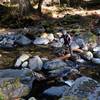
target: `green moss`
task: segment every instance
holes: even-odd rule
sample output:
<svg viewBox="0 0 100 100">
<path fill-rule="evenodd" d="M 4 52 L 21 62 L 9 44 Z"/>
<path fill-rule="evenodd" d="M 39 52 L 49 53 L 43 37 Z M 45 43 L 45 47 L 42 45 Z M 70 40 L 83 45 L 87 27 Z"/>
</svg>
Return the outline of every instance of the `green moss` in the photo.
<svg viewBox="0 0 100 100">
<path fill-rule="evenodd" d="M 0 100 L 5 100 L 5 99 L 4 95 L 0 92 Z"/>
</svg>

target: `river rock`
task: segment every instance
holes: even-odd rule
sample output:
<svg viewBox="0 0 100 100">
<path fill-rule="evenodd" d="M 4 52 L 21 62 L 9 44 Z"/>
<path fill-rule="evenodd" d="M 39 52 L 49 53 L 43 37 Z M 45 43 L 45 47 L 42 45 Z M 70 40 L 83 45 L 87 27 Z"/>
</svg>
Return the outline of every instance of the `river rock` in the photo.
<svg viewBox="0 0 100 100">
<path fill-rule="evenodd" d="M 40 71 L 42 69 L 43 63 L 40 57 L 39 56 L 35 56 L 29 60 L 29 68 L 35 71 Z"/>
<path fill-rule="evenodd" d="M 88 46 L 87 48 L 86 45 L 85 41 L 81 38 L 76 38 L 75 41 L 79 46 L 80 48 L 88 50 Z"/>
<path fill-rule="evenodd" d="M 15 42 L 20 45 L 22 45 L 22 46 L 31 44 L 31 40 L 25 36 L 23 35 L 19 35 L 16 37 L 16 41 Z"/>
<path fill-rule="evenodd" d="M 66 80 L 68 81 L 64 81 L 64 83 L 71 87 L 74 83 L 74 80 Z"/>
<path fill-rule="evenodd" d="M 48 33 L 44 33 L 41 37 L 41 38 L 45 38 L 49 40 L 51 43 L 54 39 L 54 35 L 52 33 L 46 34 Z"/>
<path fill-rule="evenodd" d="M 56 33 L 57 37 L 61 38 L 62 36 L 62 32 L 58 32 Z"/>
<path fill-rule="evenodd" d="M 71 49 L 78 49 L 79 47 L 80 46 L 76 43 L 74 42 L 76 41 L 72 41 L 71 45 Z"/>
<path fill-rule="evenodd" d="M 29 59 L 30 56 L 26 54 L 22 54 L 17 60 L 15 64 L 15 67 L 20 67 L 22 63 L 23 62 Z"/>
<path fill-rule="evenodd" d="M 33 43 L 36 45 L 43 45 L 41 44 L 45 45 L 49 43 L 49 40 L 46 38 L 39 38 L 39 37 L 35 39 Z"/>
<path fill-rule="evenodd" d="M 79 66 L 79 64 L 77 62 L 69 60 L 66 60 L 67 67 L 68 66 L 71 68 L 78 68 Z"/>
<path fill-rule="evenodd" d="M 23 96 L 27 96 L 29 94 L 30 90 L 28 86 L 24 84 L 22 84 L 18 78 L 0 78 L 0 97 L 1 97 L 5 98 L 2 100 L 9 100 L 13 99 L 14 100 L 14 98 L 19 98 Z"/>
<path fill-rule="evenodd" d="M 51 43 L 54 39 L 54 36 L 51 32 L 50 34 L 48 34 L 47 38 Z"/>
<path fill-rule="evenodd" d="M 61 56 L 66 54 L 67 52 L 67 50 L 63 48 L 59 48 L 58 50 L 58 48 L 54 48 L 53 51 L 54 54 L 58 56 Z"/>
<path fill-rule="evenodd" d="M 49 88 L 43 92 L 44 95 L 49 96 L 54 96 L 58 97 L 62 96 L 66 89 L 68 88 L 69 90 L 69 86 L 65 85 L 61 86 L 54 86 Z"/>
<path fill-rule="evenodd" d="M 99 83 L 91 78 L 83 76 L 84 77 L 78 78 L 76 79 L 74 84 L 70 87 L 70 89 L 65 91 L 64 96 L 73 96 L 78 97 L 78 99 L 76 100 L 83 100 L 85 97 L 87 100 L 88 95 L 93 92 L 96 87 L 98 84 Z M 62 99 L 65 97 L 63 97 L 61 100 L 64 100 L 66 99 Z"/>
<path fill-rule="evenodd" d="M 97 47 L 93 48 L 94 53 L 95 52 L 100 51 L 100 46 L 95 46 Z"/>
<path fill-rule="evenodd" d="M 87 61 L 81 58 L 79 59 L 76 60 L 76 61 L 81 64 L 83 64 L 87 63 Z"/>
<path fill-rule="evenodd" d="M 48 37 L 48 33 L 44 33 L 39 37 L 43 38 L 47 38 Z"/>
<path fill-rule="evenodd" d="M 83 56 L 83 58 L 87 60 L 91 60 L 93 57 L 93 56 L 92 52 L 88 51 L 86 52 L 84 52 L 82 56 Z"/>
<path fill-rule="evenodd" d="M 36 100 L 36 98 L 35 97 L 31 97 L 27 100 Z"/>
<path fill-rule="evenodd" d="M 55 42 L 54 40 L 52 44 L 51 42 L 51 46 L 57 48 L 58 48 L 62 47 L 64 43 L 64 39 L 62 37 L 61 39 L 55 38 Z"/>
<path fill-rule="evenodd" d="M 55 42 L 51 43 L 51 46 L 57 48 L 59 48 L 63 46 L 63 43 L 59 41 L 57 42 Z"/>
<path fill-rule="evenodd" d="M 100 65 L 100 58 L 93 58 L 92 61 L 95 65 L 96 64 Z"/>
<path fill-rule="evenodd" d="M 0 47 L 3 48 L 13 48 L 14 46 L 14 41 L 10 39 L 4 38 L 2 38 L 4 39 L 0 41 Z"/>
<path fill-rule="evenodd" d="M 88 97 L 88 100 L 100 100 L 100 93 L 99 95 L 100 91 L 100 85 L 99 87 L 95 87 L 97 88 L 93 91 L 95 92 L 90 93 Z"/>
<path fill-rule="evenodd" d="M 59 59 L 55 59 L 51 61 L 47 61 L 44 65 L 43 68 L 46 70 L 52 70 L 64 67 L 66 67 L 66 63 Z"/>
<path fill-rule="evenodd" d="M 62 68 L 58 68 L 47 72 L 49 77 L 64 77 L 68 75 L 70 73 L 71 69 L 70 67 L 60 67 Z"/>
<path fill-rule="evenodd" d="M 0 70 L 0 78 L 19 78 L 23 84 L 25 84 L 31 88 L 32 88 L 32 82 L 36 79 L 35 76 L 32 75 L 32 71 L 29 70 L 31 69 L 25 69 L 21 70 L 15 69 L 17 70 L 13 69 L 7 69 L 3 70 Z"/>
<path fill-rule="evenodd" d="M 100 51 L 96 51 L 95 53 L 94 51 L 94 57 L 99 58 L 100 58 Z"/>
<path fill-rule="evenodd" d="M 23 62 L 21 66 L 24 68 L 28 66 L 28 61 L 24 61 L 26 62 Z"/>
<path fill-rule="evenodd" d="M 4 36 L 8 39 L 14 40 L 15 42 L 17 33 L 15 32 L 8 32 L 7 35 Z"/>
</svg>

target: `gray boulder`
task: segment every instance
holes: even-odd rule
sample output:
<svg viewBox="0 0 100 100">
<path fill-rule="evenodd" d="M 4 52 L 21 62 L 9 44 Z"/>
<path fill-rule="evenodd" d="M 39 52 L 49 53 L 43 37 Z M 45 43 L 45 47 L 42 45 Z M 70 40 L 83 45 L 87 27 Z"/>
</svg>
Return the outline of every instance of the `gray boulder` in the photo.
<svg viewBox="0 0 100 100">
<path fill-rule="evenodd" d="M 14 100 L 14 98 L 19 98 L 23 96 L 27 96 L 29 94 L 30 90 L 28 86 L 24 84 L 22 84 L 18 78 L 0 78 L 0 97 L 4 99 L 1 100 L 9 100 L 13 99 Z"/>
<path fill-rule="evenodd" d="M 19 78 L 22 83 L 27 85 L 28 87 L 32 88 L 32 83 L 35 79 L 35 76 L 33 76 L 31 71 L 29 69 L 17 70 L 19 69 L 14 70 L 16 69 L 7 69 L 3 70 L 0 70 L 0 78 Z"/>
<path fill-rule="evenodd" d="M 45 62 L 43 68 L 47 73 L 49 77 L 63 77 L 68 75 L 69 72 L 70 74 L 71 68 L 72 67 L 67 66 L 67 64 L 61 60 L 60 59 L 56 59 L 54 60 Z"/>
<path fill-rule="evenodd" d="M 86 48 L 86 50 L 88 50 L 88 47 L 87 49 L 86 47 L 86 43 L 85 43 L 84 39 L 77 37 L 75 40 L 75 41 L 79 46 L 80 48 L 85 49 Z"/>
<path fill-rule="evenodd" d="M 96 51 L 95 53 L 94 51 L 94 57 L 99 58 L 100 58 L 100 51 Z"/>
<path fill-rule="evenodd" d="M 36 45 L 43 45 L 41 44 L 45 45 L 49 43 L 49 40 L 46 38 L 39 38 L 39 37 L 35 39 L 33 43 Z"/>
<path fill-rule="evenodd" d="M 53 46 L 52 47 L 58 48 L 62 47 L 64 43 L 63 39 L 58 40 L 60 39 L 58 39 L 49 45 Z"/>
<path fill-rule="evenodd" d="M 17 36 L 16 37 L 16 41 L 15 41 L 17 44 L 22 45 L 22 46 L 31 44 L 31 40 L 25 36 L 23 35 L 19 35 Z"/>
<path fill-rule="evenodd" d="M 59 59 L 55 59 L 51 61 L 48 61 L 44 64 L 43 68 L 46 70 L 51 70 L 58 69 L 64 67 L 66 67 L 66 63 Z"/>
<path fill-rule="evenodd" d="M 0 42 L 0 47 L 3 48 L 13 48 L 14 46 L 14 40 L 5 38 L 3 38 Z"/>
<path fill-rule="evenodd" d="M 66 89 L 69 89 L 69 86 L 65 85 L 61 86 L 54 86 L 47 89 L 43 92 L 44 95 L 49 96 L 54 96 L 58 97 L 62 96 Z"/>
<path fill-rule="evenodd" d="M 92 61 L 95 65 L 96 64 L 100 65 L 100 58 L 93 58 Z"/>
<path fill-rule="evenodd" d="M 88 100 L 100 100 L 100 85 L 99 87 L 95 87 L 97 88 L 93 91 L 95 92 L 90 93 L 88 97 Z"/>
<path fill-rule="evenodd" d="M 26 68 L 28 65 L 28 61 L 24 61 L 26 62 L 23 62 L 21 66 L 24 68 Z"/>
<path fill-rule="evenodd" d="M 35 56 L 29 60 L 29 68 L 32 70 L 36 71 L 40 71 L 42 69 L 43 63 L 40 57 L 39 56 Z"/>
<path fill-rule="evenodd" d="M 27 100 L 36 100 L 36 98 L 35 97 L 31 97 Z"/>
<path fill-rule="evenodd" d="M 85 97 L 87 100 L 87 96 L 88 97 L 90 93 L 92 93 L 98 84 L 99 83 L 91 78 L 83 76 L 83 77 L 76 79 L 74 84 L 70 87 L 70 89 L 65 91 L 64 96 L 73 96 L 79 98 L 76 100 L 83 100 Z M 60 100 L 64 100 L 66 99 L 62 99 Z M 73 98 L 72 100 L 74 100 Z M 64 97 L 63 96 L 63 98 L 64 98 Z"/>
<path fill-rule="evenodd" d="M 82 58 L 85 58 L 87 60 L 91 60 L 93 57 L 93 53 L 89 51 L 85 52 L 84 52 L 82 56 L 84 57 Z"/>
<path fill-rule="evenodd" d="M 80 46 L 76 43 L 74 42 L 76 41 L 72 41 L 71 45 L 71 49 L 78 49 L 79 47 Z"/>
<path fill-rule="evenodd" d="M 58 68 L 47 72 L 49 77 L 62 77 L 66 76 L 70 73 L 71 69 L 70 67 L 60 67 L 62 68 Z"/>
<path fill-rule="evenodd" d="M 93 48 L 94 53 L 95 52 L 100 51 L 100 46 L 97 46 Z"/>
</svg>

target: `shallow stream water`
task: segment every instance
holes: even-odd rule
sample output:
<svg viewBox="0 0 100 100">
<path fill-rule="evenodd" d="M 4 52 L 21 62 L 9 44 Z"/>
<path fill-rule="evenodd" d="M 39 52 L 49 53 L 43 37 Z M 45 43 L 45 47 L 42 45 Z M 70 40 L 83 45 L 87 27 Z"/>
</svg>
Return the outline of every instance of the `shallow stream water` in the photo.
<svg viewBox="0 0 100 100">
<path fill-rule="evenodd" d="M 17 57 L 21 56 L 19 55 L 26 53 L 24 54 L 29 54 L 31 56 L 39 55 L 41 57 L 45 57 L 51 59 L 55 57 L 56 56 L 52 53 L 52 49 L 48 48 L 48 46 L 38 46 L 31 45 L 27 46 L 24 46 L 20 47 L 22 46 L 14 48 L 8 50 L 6 49 L 7 50 L 1 49 L 0 50 L 0 68 L 8 68 L 13 66 L 15 61 L 16 61 Z"/>
</svg>

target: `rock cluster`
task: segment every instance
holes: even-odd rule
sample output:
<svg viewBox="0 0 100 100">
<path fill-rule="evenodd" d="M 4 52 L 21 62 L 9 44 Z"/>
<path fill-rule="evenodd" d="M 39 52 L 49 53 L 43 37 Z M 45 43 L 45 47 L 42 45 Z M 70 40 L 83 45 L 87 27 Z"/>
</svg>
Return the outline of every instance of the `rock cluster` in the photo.
<svg viewBox="0 0 100 100">
<path fill-rule="evenodd" d="M 86 66 L 86 69 L 89 65 L 93 65 L 92 64 L 96 67 L 100 65 L 100 46 L 98 45 L 94 47 L 89 48 L 86 43 L 85 40 L 79 37 L 74 37 L 74 38 L 71 44 L 71 48 L 73 52 L 73 55 L 70 55 L 67 46 L 64 46 L 64 39 L 58 34 L 54 35 L 51 33 L 49 34 L 45 33 L 40 36 L 38 36 L 34 39 L 28 37 L 27 35 L 23 34 L 16 34 L 18 33 L 14 34 L 0 35 L 0 47 L 3 48 L 13 48 L 17 46 L 25 46 L 31 44 L 35 46 L 46 45 L 49 49 L 49 46 L 52 50 L 52 53 L 56 54 L 58 57 L 55 59 L 49 60 L 51 59 L 45 58 L 40 57 L 42 56 L 37 55 L 33 56 L 25 53 L 21 54 L 18 58 L 16 58 L 13 69 L 6 69 L 0 70 L 0 96 L 5 99 L 3 100 L 18 98 L 24 99 L 24 97 L 29 95 L 31 94 L 30 98 L 27 99 L 30 100 L 35 100 L 41 98 L 41 100 L 49 100 L 49 97 L 50 98 L 54 100 L 57 100 L 53 98 L 60 98 L 60 100 L 78 100 L 87 99 L 92 100 L 92 98 L 94 98 L 93 100 L 96 100 L 96 98 L 100 98 L 98 93 L 100 92 L 100 87 L 99 83 L 95 80 L 89 77 L 83 75 L 80 71 L 81 66 Z M 61 57 L 65 55 L 65 58 Z M 38 90 L 38 94 L 34 95 L 36 94 Z"/>
</svg>

